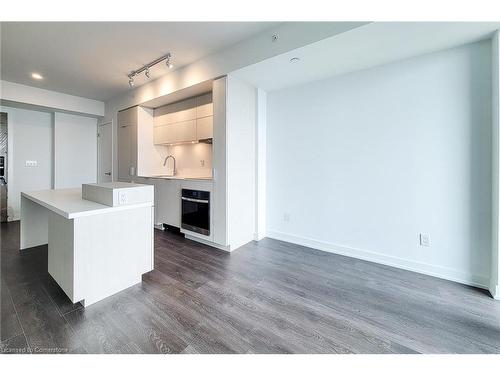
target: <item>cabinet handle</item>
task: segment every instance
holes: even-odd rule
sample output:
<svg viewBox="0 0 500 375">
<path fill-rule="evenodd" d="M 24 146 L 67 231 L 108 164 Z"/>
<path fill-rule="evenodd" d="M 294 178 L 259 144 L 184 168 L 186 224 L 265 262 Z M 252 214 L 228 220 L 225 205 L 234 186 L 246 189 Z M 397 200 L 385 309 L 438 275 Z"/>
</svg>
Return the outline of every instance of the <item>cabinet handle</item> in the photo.
<svg viewBox="0 0 500 375">
<path fill-rule="evenodd" d="M 209 202 L 209 200 L 194 199 L 192 198 L 181 197 L 182 200 L 192 202 L 200 203 L 204 203 L 208 204 Z"/>
</svg>

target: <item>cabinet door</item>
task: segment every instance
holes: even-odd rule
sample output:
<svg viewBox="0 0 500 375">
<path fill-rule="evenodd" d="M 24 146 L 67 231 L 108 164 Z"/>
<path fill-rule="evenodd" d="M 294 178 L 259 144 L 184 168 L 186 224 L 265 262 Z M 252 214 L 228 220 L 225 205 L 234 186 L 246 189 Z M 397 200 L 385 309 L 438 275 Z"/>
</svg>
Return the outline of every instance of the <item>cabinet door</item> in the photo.
<svg viewBox="0 0 500 375">
<path fill-rule="evenodd" d="M 170 144 L 175 143 L 195 141 L 196 139 L 196 120 L 189 120 L 191 121 L 186 121 L 163 126 L 155 127 L 153 136 L 155 144 Z"/>
<path fill-rule="evenodd" d="M 165 223 L 172 226 L 179 227 L 180 229 L 181 221 L 181 202 L 180 181 L 176 180 L 167 180 L 166 189 L 167 192 L 166 197 L 166 204 L 167 208 L 166 219 Z"/>
<path fill-rule="evenodd" d="M 157 215 L 157 208 L 158 203 L 157 199 L 158 191 L 158 180 L 152 178 L 146 177 L 136 177 L 132 179 L 134 183 L 149 185 L 152 185 L 154 188 L 154 224 L 158 224 Z"/>
<path fill-rule="evenodd" d="M 153 143 L 156 144 L 165 144 L 167 139 L 166 138 L 166 133 L 165 131 L 167 126 L 159 126 L 153 128 Z"/>
<path fill-rule="evenodd" d="M 196 120 L 196 98 L 191 98 L 179 102 L 160 107 L 154 110 L 154 126 L 161 126 L 181 122 L 192 120 Z"/>
<path fill-rule="evenodd" d="M 137 176 L 137 163 L 138 157 L 137 159 L 138 141 L 138 128 L 137 124 L 135 125 L 128 126 L 130 154 L 129 165 L 129 175 L 132 177 Z"/>
<path fill-rule="evenodd" d="M 212 93 L 207 93 L 196 98 L 197 102 L 196 113 L 196 118 L 200 118 L 210 116 L 214 115 L 213 114 L 213 113 Z"/>
<path fill-rule="evenodd" d="M 134 107 L 132 108 L 118 112 L 117 148 L 118 164 L 118 180 L 128 181 L 137 174 L 137 131 L 138 111 L 138 107 Z"/>
<path fill-rule="evenodd" d="M 137 125 L 138 120 L 137 117 L 137 113 L 138 107 L 136 106 L 131 108 L 124 110 L 118 112 L 118 122 L 119 126 L 122 126 Z"/>
<path fill-rule="evenodd" d="M 212 138 L 213 138 L 213 116 L 207 116 L 209 117 L 205 117 L 197 119 L 196 122 L 197 140 Z"/>
<path fill-rule="evenodd" d="M 118 126 L 117 133 L 117 142 L 118 172 L 118 179 L 124 181 L 128 181 L 130 177 L 129 172 L 131 155 L 130 144 L 130 138 L 129 134 L 130 126 Z"/>
<path fill-rule="evenodd" d="M 157 221 L 160 223 L 164 223 L 171 226 L 180 227 L 181 214 L 180 183 L 178 180 L 163 180 L 158 184 L 157 203 Z"/>
</svg>

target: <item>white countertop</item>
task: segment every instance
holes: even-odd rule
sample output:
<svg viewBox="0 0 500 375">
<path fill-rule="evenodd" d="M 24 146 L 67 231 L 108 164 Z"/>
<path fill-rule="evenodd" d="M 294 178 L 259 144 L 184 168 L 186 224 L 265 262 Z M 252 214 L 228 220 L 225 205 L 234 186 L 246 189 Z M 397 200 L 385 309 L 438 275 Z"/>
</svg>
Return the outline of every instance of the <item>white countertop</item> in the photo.
<svg viewBox="0 0 500 375">
<path fill-rule="evenodd" d="M 113 207 L 82 199 L 82 195 L 81 188 L 72 188 L 70 189 L 43 190 L 39 191 L 22 192 L 21 196 L 41 205 L 54 212 L 66 218 L 71 219 L 78 217 L 100 214 L 114 211 L 125 210 L 134 208 L 152 206 L 152 202 L 117 206 Z"/>
</svg>

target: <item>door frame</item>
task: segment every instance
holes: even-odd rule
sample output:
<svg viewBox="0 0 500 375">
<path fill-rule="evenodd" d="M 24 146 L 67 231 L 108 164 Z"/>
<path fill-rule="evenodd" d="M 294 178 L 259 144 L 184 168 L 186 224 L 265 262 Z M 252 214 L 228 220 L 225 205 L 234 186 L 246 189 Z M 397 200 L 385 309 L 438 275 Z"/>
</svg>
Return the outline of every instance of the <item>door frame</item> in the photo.
<svg viewBox="0 0 500 375">
<path fill-rule="evenodd" d="M 111 127 L 111 181 L 114 181 L 114 165 L 113 161 L 114 157 L 114 141 L 113 120 L 97 124 L 97 131 L 96 135 L 97 143 L 97 171 L 96 182 L 99 183 L 100 167 L 99 169 L 100 156 L 100 152 L 99 131 L 100 127 L 103 126 L 110 125 Z"/>
</svg>

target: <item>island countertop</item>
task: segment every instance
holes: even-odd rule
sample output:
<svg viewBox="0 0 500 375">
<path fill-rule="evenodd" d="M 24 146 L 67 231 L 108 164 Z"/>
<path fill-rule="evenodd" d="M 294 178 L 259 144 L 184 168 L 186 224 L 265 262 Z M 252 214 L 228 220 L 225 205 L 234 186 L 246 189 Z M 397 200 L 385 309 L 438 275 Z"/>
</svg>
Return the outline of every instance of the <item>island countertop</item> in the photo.
<svg viewBox="0 0 500 375">
<path fill-rule="evenodd" d="M 58 214 L 68 219 L 72 219 L 78 217 L 87 216 L 112 212 L 134 208 L 152 206 L 151 202 L 118 206 L 109 206 L 83 199 L 81 188 L 70 188 L 68 189 L 53 189 L 27 192 L 22 192 L 21 196 L 33 201 Z"/>
</svg>

